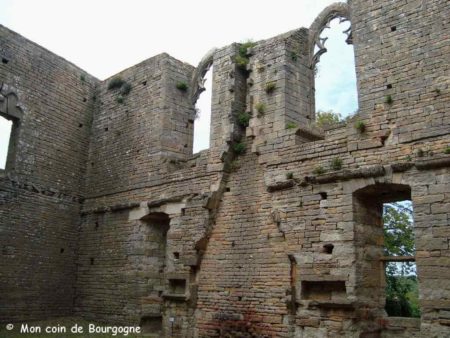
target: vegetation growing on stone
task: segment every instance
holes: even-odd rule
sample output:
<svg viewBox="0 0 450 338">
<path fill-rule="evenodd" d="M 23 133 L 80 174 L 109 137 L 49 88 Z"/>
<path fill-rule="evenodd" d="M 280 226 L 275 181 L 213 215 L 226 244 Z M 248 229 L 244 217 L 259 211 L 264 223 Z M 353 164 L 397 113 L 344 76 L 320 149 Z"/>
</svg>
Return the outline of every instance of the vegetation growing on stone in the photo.
<svg viewBox="0 0 450 338">
<path fill-rule="evenodd" d="M 366 126 L 364 122 L 360 120 L 361 121 L 357 121 L 354 126 L 356 130 L 360 133 L 364 133 L 366 129 Z"/>
<path fill-rule="evenodd" d="M 286 172 L 286 178 L 289 179 L 293 179 L 293 173 L 292 172 L 288 172 L 287 174 Z"/>
<path fill-rule="evenodd" d="M 393 103 L 393 99 L 391 95 L 387 95 L 385 98 L 385 103 L 389 105 L 392 105 Z"/>
<path fill-rule="evenodd" d="M 244 113 L 239 113 L 237 119 L 239 125 L 243 127 L 247 127 L 249 125 L 249 121 L 251 117 L 249 113 L 243 112 Z"/>
<path fill-rule="evenodd" d="M 327 171 L 321 166 L 317 166 L 313 171 L 314 174 L 316 175 L 320 175 L 325 173 Z"/>
<path fill-rule="evenodd" d="M 342 169 L 342 166 L 343 162 L 341 158 L 337 157 L 331 160 L 330 166 L 333 170 L 337 171 Z"/>
<path fill-rule="evenodd" d="M 277 82 L 274 81 L 266 83 L 265 88 L 266 93 L 271 94 L 276 88 L 276 83 Z"/>
<path fill-rule="evenodd" d="M 110 80 L 110 82 L 108 84 L 108 90 L 112 90 L 121 88 L 122 86 L 125 82 L 121 77 L 117 76 Z"/>
<path fill-rule="evenodd" d="M 263 115 L 266 111 L 266 105 L 263 103 L 259 102 L 255 104 L 255 108 L 258 113 L 259 116 Z"/>
<path fill-rule="evenodd" d="M 253 47 L 256 45 L 253 41 L 249 40 L 240 45 L 238 55 L 236 55 L 235 60 L 236 63 L 239 68 L 243 70 L 246 70 L 247 65 L 249 62 L 248 53 L 248 49 Z"/>
<path fill-rule="evenodd" d="M 122 85 L 120 89 L 120 93 L 124 96 L 128 95 L 130 92 L 132 87 L 131 86 L 129 83 L 124 82 L 124 84 Z"/>
<path fill-rule="evenodd" d="M 239 155 L 244 153 L 246 149 L 246 147 L 244 143 L 240 142 L 239 143 L 235 143 L 233 146 L 233 150 L 235 154 Z"/>
<path fill-rule="evenodd" d="M 450 146 L 448 147 L 444 150 L 445 155 L 446 154 L 450 154 Z"/>
<path fill-rule="evenodd" d="M 125 101 L 124 100 L 123 96 L 120 95 L 116 97 L 116 102 L 121 104 Z"/>
<path fill-rule="evenodd" d="M 292 51 L 290 54 L 292 61 L 296 62 L 298 58 L 298 57 L 297 53 L 296 53 Z"/>
<path fill-rule="evenodd" d="M 417 153 L 416 151 L 417 157 L 422 157 L 424 156 L 424 152 L 423 149 L 422 150 L 421 148 L 417 149 Z"/>
<path fill-rule="evenodd" d="M 176 87 L 178 90 L 185 91 L 189 88 L 188 87 L 187 83 L 183 81 L 180 81 L 176 83 Z"/>
<path fill-rule="evenodd" d="M 297 128 L 297 124 L 296 124 L 293 122 L 289 122 L 286 124 L 286 128 L 289 129 L 293 129 Z"/>
</svg>

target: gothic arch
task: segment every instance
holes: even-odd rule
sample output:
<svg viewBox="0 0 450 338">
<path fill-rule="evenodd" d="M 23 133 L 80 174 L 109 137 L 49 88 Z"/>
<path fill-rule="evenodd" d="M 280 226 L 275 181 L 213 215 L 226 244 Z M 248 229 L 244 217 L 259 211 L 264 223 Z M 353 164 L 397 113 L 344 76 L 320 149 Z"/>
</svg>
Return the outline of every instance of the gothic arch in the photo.
<svg viewBox="0 0 450 338">
<path fill-rule="evenodd" d="M 214 56 L 218 48 L 213 48 L 208 51 L 199 63 L 193 74 L 191 82 L 191 89 L 192 87 L 191 96 L 191 101 L 194 106 L 199 97 L 202 92 L 206 90 L 204 85 L 205 81 L 204 77 L 213 64 Z"/>
<path fill-rule="evenodd" d="M 325 42 L 329 38 L 321 38 L 320 36 L 324 29 L 329 27 L 329 23 L 334 19 L 339 18 L 341 22 L 350 21 L 350 9 L 347 3 L 335 3 L 325 8 L 321 13 L 320 13 L 312 24 L 309 29 L 309 41 L 310 63 L 310 68 L 314 69 L 316 64 L 319 62 L 320 56 L 326 52 Z M 349 44 L 353 44 L 351 26 L 344 32 L 347 36 L 346 42 Z M 314 52 L 316 47 L 320 49 L 315 53 Z"/>
</svg>

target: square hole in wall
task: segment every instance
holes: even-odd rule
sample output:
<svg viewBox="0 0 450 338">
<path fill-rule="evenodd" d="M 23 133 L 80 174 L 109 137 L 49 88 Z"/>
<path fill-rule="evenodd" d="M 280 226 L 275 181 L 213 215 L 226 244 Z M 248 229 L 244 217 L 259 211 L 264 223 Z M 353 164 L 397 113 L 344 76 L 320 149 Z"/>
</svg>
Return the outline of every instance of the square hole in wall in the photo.
<svg viewBox="0 0 450 338">
<path fill-rule="evenodd" d="M 162 332 L 163 327 L 162 320 L 162 316 L 145 316 L 141 318 L 139 326 L 141 327 L 142 333 L 155 334 L 159 336 Z"/>
<path fill-rule="evenodd" d="M 169 279 L 169 292 L 172 294 L 185 294 L 186 290 L 186 279 Z"/>
<path fill-rule="evenodd" d="M 175 260 L 178 260 L 180 257 L 180 253 L 178 252 L 174 252 L 173 255 Z"/>
<path fill-rule="evenodd" d="M 345 298 L 346 294 L 345 281 L 302 281 L 301 288 L 301 293 L 302 299 L 309 300 L 332 300 Z"/>
</svg>

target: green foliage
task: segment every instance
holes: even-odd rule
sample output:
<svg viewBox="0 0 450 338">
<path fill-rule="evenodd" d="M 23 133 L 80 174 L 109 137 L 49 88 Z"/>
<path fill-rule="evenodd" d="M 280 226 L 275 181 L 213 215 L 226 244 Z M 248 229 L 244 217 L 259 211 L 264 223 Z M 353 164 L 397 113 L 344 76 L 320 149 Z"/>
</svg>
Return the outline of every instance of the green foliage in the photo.
<svg viewBox="0 0 450 338">
<path fill-rule="evenodd" d="M 84 81 L 86 80 L 84 75 L 82 75 L 84 74 L 80 75 L 80 79 L 82 82 L 86 82 Z"/>
<path fill-rule="evenodd" d="M 446 154 L 450 154 L 450 146 L 449 146 L 445 148 L 444 153 Z"/>
<path fill-rule="evenodd" d="M 417 157 L 423 157 L 425 153 L 424 153 L 423 149 L 419 148 L 416 153 L 417 155 Z"/>
<path fill-rule="evenodd" d="M 320 127 L 323 127 L 329 125 L 334 125 L 340 122 L 341 122 L 341 116 L 339 113 L 335 113 L 331 110 L 327 111 L 318 111 L 316 114 L 316 125 Z"/>
<path fill-rule="evenodd" d="M 249 40 L 248 41 L 241 43 L 240 47 L 239 48 L 239 52 L 237 56 L 235 57 L 235 61 L 238 67 L 243 70 L 246 70 L 246 67 L 249 62 L 248 53 L 248 49 L 253 47 L 256 45 L 253 41 Z"/>
<path fill-rule="evenodd" d="M 366 129 L 366 126 L 364 122 L 360 120 L 356 122 L 354 126 L 356 130 L 360 133 L 364 133 Z"/>
<path fill-rule="evenodd" d="M 124 96 L 126 96 L 130 93 L 131 89 L 132 88 L 130 84 L 125 82 L 121 87 L 120 89 L 120 93 Z"/>
<path fill-rule="evenodd" d="M 249 113 L 243 112 L 244 113 L 239 113 L 237 117 L 238 124 L 243 127 L 247 127 L 249 125 L 249 121 L 251 117 Z"/>
<path fill-rule="evenodd" d="M 233 146 L 233 150 L 235 154 L 239 155 L 244 153 L 246 149 L 246 147 L 244 143 L 240 142 L 239 143 L 235 143 Z"/>
<path fill-rule="evenodd" d="M 116 102 L 120 104 L 124 103 L 124 97 L 120 95 L 116 97 Z"/>
<path fill-rule="evenodd" d="M 294 176 L 292 172 L 288 172 L 287 174 L 286 172 L 286 179 L 293 179 L 293 175 Z"/>
<path fill-rule="evenodd" d="M 415 263 L 411 262 L 400 263 L 390 262 L 386 266 L 386 312 L 391 316 L 414 317 L 420 317 L 420 311 L 418 301 L 418 297 L 417 278 L 415 274 Z M 404 203 L 396 203 L 384 204 L 383 209 L 384 237 L 384 253 L 388 256 L 413 256 L 415 253 L 414 234 L 413 230 L 412 211 L 410 207 L 410 203 L 402 202 Z"/>
<path fill-rule="evenodd" d="M 411 162 L 412 161 L 412 157 L 409 155 L 407 155 L 405 159 L 406 159 L 407 162 Z"/>
<path fill-rule="evenodd" d="M 286 128 L 289 129 L 293 129 L 297 128 L 297 124 L 296 124 L 292 122 L 289 122 L 286 124 Z"/>
<path fill-rule="evenodd" d="M 292 61 L 296 62 L 298 58 L 298 57 L 297 53 L 296 53 L 292 51 L 290 54 Z"/>
<path fill-rule="evenodd" d="M 316 175 L 320 175 L 325 173 L 327 171 L 321 166 L 317 166 L 313 171 L 314 174 Z"/>
<path fill-rule="evenodd" d="M 343 162 L 341 158 L 337 157 L 331 160 L 330 166 L 332 169 L 337 171 L 341 169 L 342 167 Z"/>
<path fill-rule="evenodd" d="M 385 103 L 389 105 L 392 105 L 393 103 L 393 99 L 391 95 L 387 95 L 385 98 Z"/>
<path fill-rule="evenodd" d="M 266 105 L 263 103 L 259 102 L 255 104 L 255 108 L 257 111 L 259 116 L 263 115 L 266 111 Z"/>
<path fill-rule="evenodd" d="M 183 81 L 180 81 L 176 83 L 176 88 L 181 91 L 185 91 L 189 88 L 188 87 L 187 83 Z"/>
<path fill-rule="evenodd" d="M 277 82 L 274 81 L 266 83 L 265 88 L 266 93 L 271 94 L 276 88 L 276 83 Z"/>
<path fill-rule="evenodd" d="M 112 90 L 121 88 L 122 86 L 125 82 L 121 77 L 117 76 L 110 80 L 110 82 L 108 84 L 108 90 Z"/>
</svg>

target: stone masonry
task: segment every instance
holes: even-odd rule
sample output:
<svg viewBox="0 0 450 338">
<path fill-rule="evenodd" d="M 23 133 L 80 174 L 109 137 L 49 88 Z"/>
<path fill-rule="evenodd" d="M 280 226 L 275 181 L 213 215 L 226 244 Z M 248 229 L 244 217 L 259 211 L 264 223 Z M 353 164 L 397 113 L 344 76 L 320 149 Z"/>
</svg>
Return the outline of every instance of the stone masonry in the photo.
<svg viewBox="0 0 450 338">
<path fill-rule="evenodd" d="M 238 43 L 208 52 L 197 68 L 162 53 L 103 81 L 0 25 L 0 115 L 13 123 L 6 168 L 0 172 L 0 323 L 74 316 L 107 323 L 138 325 L 156 337 L 450 337 L 450 8 L 447 0 L 351 0 L 326 7 L 309 28 L 302 28 L 244 47 Z M 388 317 L 385 312 L 382 204 L 407 199 L 413 203 L 421 318 Z M 320 33 L 335 18 L 351 21 L 347 42 L 354 45 L 359 111 L 351 120 L 321 129 L 315 125 L 314 68 L 326 49 Z M 210 148 L 192 155 L 195 103 L 203 88 L 203 76 L 213 66 L 213 83 Z M 248 126 L 242 126 L 237 119 L 244 111 L 251 116 Z M 329 164 L 339 158 L 343 166 L 335 169 Z"/>
</svg>

